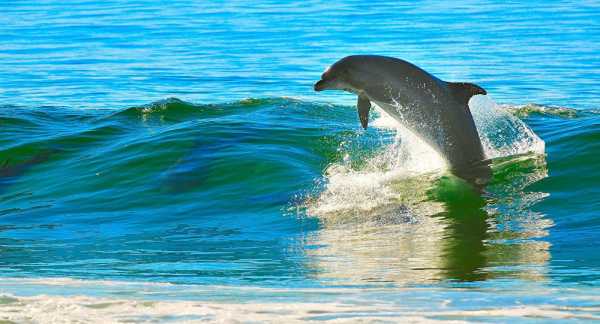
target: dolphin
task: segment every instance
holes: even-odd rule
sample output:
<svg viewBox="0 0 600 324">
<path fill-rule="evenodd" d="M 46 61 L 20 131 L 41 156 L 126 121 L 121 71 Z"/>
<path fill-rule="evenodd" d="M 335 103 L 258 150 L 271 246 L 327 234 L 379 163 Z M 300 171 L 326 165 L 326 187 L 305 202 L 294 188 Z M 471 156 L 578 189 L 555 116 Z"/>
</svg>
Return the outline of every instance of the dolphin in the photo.
<svg viewBox="0 0 600 324">
<path fill-rule="evenodd" d="M 397 121 L 412 132 L 416 134 L 437 151 L 446 161 L 450 169 L 457 175 L 468 180 L 475 180 L 468 174 L 469 170 L 481 166 L 485 158 L 481 142 L 473 119 L 468 106 L 469 99 L 475 95 L 486 95 L 486 91 L 476 84 L 461 82 L 449 82 L 443 81 L 411 63 L 397 58 L 372 55 L 351 55 L 343 58 L 335 63 L 322 74 L 321 78 L 314 86 L 315 91 L 332 90 L 344 90 L 358 95 L 357 108 L 361 126 L 366 129 L 368 124 L 368 115 L 373 102 Z M 474 172 L 475 178 L 479 179 L 482 173 Z M 484 177 L 489 178 L 489 171 L 483 171 Z"/>
</svg>

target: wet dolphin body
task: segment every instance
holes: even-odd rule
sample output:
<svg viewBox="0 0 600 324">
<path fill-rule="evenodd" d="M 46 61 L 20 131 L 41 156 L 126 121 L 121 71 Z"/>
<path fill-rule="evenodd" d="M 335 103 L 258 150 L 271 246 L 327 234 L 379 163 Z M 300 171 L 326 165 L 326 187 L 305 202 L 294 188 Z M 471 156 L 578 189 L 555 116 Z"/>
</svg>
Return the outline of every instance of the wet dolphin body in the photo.
<svg viewBox="0 0 600 324">
<path fill-rule="evenodd" d="M 486 91 L 475 84 L 448 82 L 443 81 L 407 61 L 391 57 L 368 55 L 357 55 L 346 57 L 334 63 L 314 86 L 315 91 L 330 90 L 344 90 L 358 95 L 357 107 L 361 125 L 366 129 L 368 122 L 368 116 L 372 101 L 404 126 L 423 139 L 445 158 L 450 168 L 458 175 L 464 178 L 470 178 L 468 170 L 479 164 L 484 158 L 483 150 L 477 130 L 468 106 L 469 98 L 479 94 L 485 95 Z"/>
</svg>

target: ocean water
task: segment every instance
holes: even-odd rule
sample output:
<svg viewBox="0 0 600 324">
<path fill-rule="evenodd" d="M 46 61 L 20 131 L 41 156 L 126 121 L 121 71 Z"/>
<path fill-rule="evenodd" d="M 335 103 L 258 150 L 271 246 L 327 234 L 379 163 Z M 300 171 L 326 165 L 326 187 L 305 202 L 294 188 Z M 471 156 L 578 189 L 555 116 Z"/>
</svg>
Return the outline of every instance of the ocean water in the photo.
<svg viewBox="0 0 600 324">
<path fill-rule="evenodd" d="M 600 319 L 600 93 L 600 4 L 594 1 L 477 2 L 323 1 L 88 1 L 8 1 L 0 2 L 0 248 L 0 322 L 179 322 L 222 321 L 291 322 L 304 320 L 349 322 L 376 321 L 586 322 Z M 438 155 L 381 111 L 374 112 L 369 130 L 360 129 L 353 95 L 337 92 L 315 93 L 311 87 L 328 65 L 349 54 L 382 54 L 409 60 L 444 80 L 476 82 L 489 93 L 469 102 L 488 158 L 492 159 L 493 178 L 481 194 L 448 173 Z"/>
</svg>

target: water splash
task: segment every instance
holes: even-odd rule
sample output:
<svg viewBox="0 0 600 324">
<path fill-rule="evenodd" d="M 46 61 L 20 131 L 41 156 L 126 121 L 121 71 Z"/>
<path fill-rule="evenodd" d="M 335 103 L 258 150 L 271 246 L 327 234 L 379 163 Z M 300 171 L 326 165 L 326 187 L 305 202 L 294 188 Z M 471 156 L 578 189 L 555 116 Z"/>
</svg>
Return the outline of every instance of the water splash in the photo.
<svg viewBox="0 0 600 324">
<path fill-rule="evenodd" d="M 487 96 L 474 96 L 470 102 L 470 109 L 477 128 L 487 158 L 497 158 L 530 153 L 539 154 L 544 154 L 545 150 L 545 143 L 522 121 L 510 112 L 510 110 L 497 105 L 493 100 Z"/>
<path fill-rule="evenodd" d="M 381 209 L 387 206 L 398 206 L 399 203 L 412 208 L 404 208 L 399 212 L 396 207 L 392 213 L 398 217 L 409 217 L 417 210 L 420 215 L 439 212 L 439 206 L 427 200 L 426 193 L 436 179 L 448 169 L 444 158 L 417 135 L 401 125 L 381 109 L 375 106 L 379 115 L 370 125 L 381 130 L 390 131 L 395 134 L 392 142 L 379 151 L 375 156 L 370 157 L 358 168 L 351 164 L 348 157 L 353 152 L 346 152 L 346 157 L 343 161 L 334 163 L 327 168 L 325 174 L 325 189 L 316 200 L 309 203 L 308 213 L 326 217 L 328 222 L 340 223 L 356 217 L 367 218 L 365 212 L 381 214 Z M 492 159 L 530 153 L 544 154 L 545 144 L 525 123 L 510 113 L 510 110 L 499 106 L 487 96 L 474 96 L 470 102 L 470 108 L 479 133 L 486 157 Z"/>
</svg>

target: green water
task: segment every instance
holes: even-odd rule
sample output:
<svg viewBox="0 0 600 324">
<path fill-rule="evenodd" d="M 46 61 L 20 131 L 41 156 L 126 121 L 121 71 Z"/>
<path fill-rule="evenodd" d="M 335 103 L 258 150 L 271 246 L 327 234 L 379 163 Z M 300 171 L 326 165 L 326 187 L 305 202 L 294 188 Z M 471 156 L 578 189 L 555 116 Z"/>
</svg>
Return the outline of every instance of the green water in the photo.
<svg viewBox="0 0 600 324">
<path fill-rule="evenodd" d="M 43 0 L 33 2 L 7 1 L 0 3 L 0 153 L 0 321 L 49 323 L 57 318 L 80 322 L 232 320 L 291 322 L 295 320 L 382 321 L 460 320 L 491 322 L 589 321 L 598 319 L 600 204 L 600 121 L 598 113 L 600 10 L 596 2 L 544 1 L 522 3 L 488 2 L 309 1 L 225 2 L 86 0 L 63 2 Z M 383 115 L 375 113 L 366 132 L 358 126 L 354 95 L 313 92 L 313 85 L 327 66 L 348 54 L 379 54 L 407 59 L 443 80 L 478 83 L 490 96 L 471 99 L 470 106 L 493 171 L 490 183 L 475 189 L 440 168 L 443 162 L 431 149 Z"/>
</svg>

